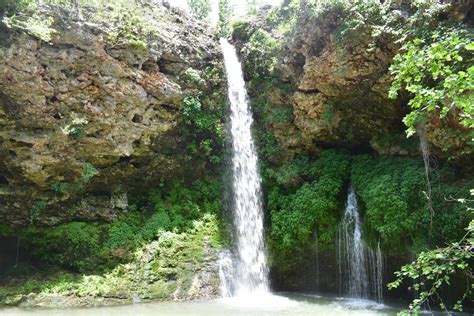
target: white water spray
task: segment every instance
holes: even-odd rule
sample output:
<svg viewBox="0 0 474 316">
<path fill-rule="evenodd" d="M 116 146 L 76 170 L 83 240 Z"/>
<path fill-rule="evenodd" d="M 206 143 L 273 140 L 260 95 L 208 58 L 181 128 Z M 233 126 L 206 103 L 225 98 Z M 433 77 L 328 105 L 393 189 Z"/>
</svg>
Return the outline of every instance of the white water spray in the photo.
<svg viewBox="0 0 474 316">
<path fill-rule="evenodd" d="M 383 259 L 379 244 L 376 250 L 369 248 L 362 238 L 363 229 L 359 213 L 357 199 L 356 195 L 352 187 L 350 187 L 345 211 L 339 232 L 338 249 L 338 258 L 340 278 L 340 288 L 344 293 L 352 297 L 361 298 L 372 298 L 381 303 L 383 299 Z"/>
<path fill-rule="evenodd" d="M 228 94 L 231 112 L 230 118 L 232 141 L 232 158 L 234 225 L 236 236 L 236 249 L 232 287 L 232 295 L 237 296 L 243 296 L 258 292 L 263 293 L 269 292 L 267 264 L 264 243 L 263 213 L 261 199 L 261 179 L 258 171 L 257 156 L 251 132 L 252 114 L 249 108 L 248 101 L 242 69 L 234 47 L 228 43 L 225 39 L 221 39 L 221 46 L 223 52 L 228 85 Z M 229 292 L 228 288 L 224 290 Z"/>
</svg>

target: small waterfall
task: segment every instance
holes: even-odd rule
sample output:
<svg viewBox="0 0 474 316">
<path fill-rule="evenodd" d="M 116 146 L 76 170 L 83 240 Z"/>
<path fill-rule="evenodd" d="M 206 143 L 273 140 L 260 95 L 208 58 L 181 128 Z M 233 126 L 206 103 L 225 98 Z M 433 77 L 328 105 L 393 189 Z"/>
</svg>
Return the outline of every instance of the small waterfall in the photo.
<svg viewBox="0 0 474 316">
<path fill-rule="evenodd" d="M 430 156 L 429 145 L 426 136 L 426 130 L 424 124 L 419 124 L 417 127 L 417 132 L 419 136 L 420 144 L 420 148 L 422 153 L 424 165 L 425 173 L 425 178 L 426 190 L 425 195 L 427 199 L 429 209 L 433 218 L 434 212 L 432 201 L 432 197 L 431 199 L 432 193 L 430 175 Z"/>
<path fill-rule="evenodd" d="M 338 234 L 338 245 L 337 254 L 339 267 L 340 283 L 340 288 L 341 294 L 347 294 L 352 297 L 361 298 L 371 298 L 376 300 L 381 303 L 383 299 L 383 258 L 379 243 L 376 250 L 369 248 L 362 238 L 363 228 L 359 213 L 357 199 L 355 192 L 351 186 L 349 190 L 346 207 Z"/>
<path fill-rule="evenodd" d="M 232 286 L 232 282 L 234 278 L 234 270 L 232 256 L 231 252 L 228 250 L 223 250 L 219 255 L 218 265 L 219 267 L 220 291 L 222 297 L 228 297 L 232 296 L 233 290 Z"/>
<path fill-rule="evenodd" d="M 242 68 L 234 47 L 228 43 L 225 39 L 221 39 L 221 46 L 223 52 L 228 85 L 228 95 L 231 107 L 230 126 L 232 141 L 233 210 L 233 218 L 236 240 L 236 251 L 234 257 L 233 283 L 231 287 L 226 284 L 226 290 L 232 288 L 232 295 L 239 296 L 257 292 L 264 293 L 268 292 L 268 271 L 264 243 L 263 210 L 261 200 L 261 180 L 258 170 L 258 161 L 251 131 L 251 126 L 253 121 L 251 112 L 249 108 Z"/>
<path fill-rule="evenodd" d="M 373 287 L 375 290 L 375 298 L 379 303 L 383 302 L 383 291 L 384 285 L 383 281 L 384 271 L 384 259 L 381 251 L 380 244 L 380 240 L 377 244 L 376 255 L 375 261 L 376 265 L 374 271 L 373 281 L 374 285 Z"/>
<path fill-rule="evenodd" d="M 320 287 L 320 278 L 319 259 L 319 242 L 317 230 L 316 229 L 314 233 L 315 251 L 315 287 L 316 291 L 319 291 Z"/>
</svg>

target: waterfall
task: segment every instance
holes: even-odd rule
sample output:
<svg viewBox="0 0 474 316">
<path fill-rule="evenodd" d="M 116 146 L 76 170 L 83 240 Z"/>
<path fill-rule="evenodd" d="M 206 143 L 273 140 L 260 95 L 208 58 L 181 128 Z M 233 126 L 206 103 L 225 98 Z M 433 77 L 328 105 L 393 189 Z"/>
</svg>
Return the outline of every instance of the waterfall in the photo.
<svg viewBox="0 0 474 316">
<path fill-rule="evenodd" d="M 429 145 L 426 136 L 426 132 L 424 124 L 419 124 L 417 127 L 417 132 L 419 136 L 420 144 L 420 148 L 422 153 L 425 171 L 425 178 L 426 190 L 425 195 L 427 199 L 429 209 L 431 213 L 431 225 L 432 223 L 432 218 L 434 214 L 434 211 L 431 197 L 432 193 L 430 177 L 430 156 Z"/>
<path fill-rule="evenodd" d="M 375 298 L 379 303 L 383 302 L 383 290 L 384 286 L 383 282 L 384 270 L 384 261 L 382 253 L 380 247 L 380 240 L 377 244 L 376 255 L 375 260 L 376 266 L 374 270 L 373 282 L 374 286 L 373 287 L 375 290 Z"/>
<path fill-rule="evenodd" d="M 219 255 L 218 265 L 219 267 L 220 291 L 222 297 L 228 297 L 232 296 L 233 290 L 232 285 L 232 281 L 234 278 L 233 272 L 234 270 L 232 256 L 231 252 L 228 250 L 223 250 Z"/>
<path fill-rule="evenodd" d="M 379 243 L 376 250 L 369 248 L 362 238 L 363 232 L 363 227 L 358 208 L 357 198 L 355 192 L 351 186 L 348 193 L 346 207 L 338 234 L 338 247 L 337 251 L 340 279 L 339 278 L 341 294 L 347 294 L 352 297 L 361 298 L 371 298 L 376 300 L 381 303 L 383 299 L 383 258 Z"/>
<path fill-rule="evenodd" d="M 233 206 L 234 210 L 233 221 L 235 232 L 236 251 L 234 255 L 232 290 L 232 295 L 239 296 L 257 292 L 264 293 L 268 292 L 268 271 L 264 243 L 264 237 L 263 214 L 261 198 L 261 180 L 258 170 L 256 151 L 251 131 L 252 120 L 252 114 L 249 108 L 242 68 L 234 47 L 228 43 L 225 39 L 221 39 L 221 45 L 223 53 L 228 85 L 228 94 L 231 112 L 230 117 L 230 127 L 232 139 L 232 148 Z M 231 287 L 226 284 L 226 292 Z M 224 260 L 221 260 L 220 264 L 222 268 Z"/>
<path fill-rule="evenodd" d="M 318 291 L 319 291 L 320 287 L 320 277 L 319 258 L 319 242 L 317 230 L 314 231 L 315 252 L 315 290 Z"/>
</svg>

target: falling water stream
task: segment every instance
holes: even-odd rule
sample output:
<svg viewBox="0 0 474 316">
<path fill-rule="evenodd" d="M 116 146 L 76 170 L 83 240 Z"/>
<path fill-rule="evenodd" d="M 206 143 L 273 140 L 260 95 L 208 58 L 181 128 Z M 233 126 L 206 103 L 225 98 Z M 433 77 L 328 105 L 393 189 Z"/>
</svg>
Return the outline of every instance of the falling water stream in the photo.
<svg viewBox="0 0 474 316">
<path fill-rule="evenodd" d="M 343 293 L 356 298 L 369 298 L 374 299 L 381 303 L 383 299 L 383 257 L 380 249 L 380 245 L 374 250 L 367 246 L 363 239 L 363 226 L 360 217 L 356 194 L 351 185 L 348 194 L 346 207 L 339 232 L 338 247 L 338 256 L 340 279 L 340 288 Z"/>
<path fill-rule="evenodd" d="M 231 294 L 235 296 L 244 296 L 253 293 L 269 293 L 268 272 L 264 242 L 263 214 L 261 198 L 261 180 L 258 170 L 258 160 L 251 130 L 253 120 L 249 106 L 245 84 L 241 65 L 234 47 L 225 40 L 221 38 L 221 45 L 223 53 L 228 85 L 228 95 L 230 103 L 230 127 L 232 139 L 232 170 L 234 219 L 233 223 L 235 231 L 236 250 L 233 267 L 232 278 L 231 285 L 221 285 L 221 291 L 226 294 Z M 223 262 L 229 266 L 228 257 L 224 256 L 221 261 L 221 271 Z"/>
</svg>

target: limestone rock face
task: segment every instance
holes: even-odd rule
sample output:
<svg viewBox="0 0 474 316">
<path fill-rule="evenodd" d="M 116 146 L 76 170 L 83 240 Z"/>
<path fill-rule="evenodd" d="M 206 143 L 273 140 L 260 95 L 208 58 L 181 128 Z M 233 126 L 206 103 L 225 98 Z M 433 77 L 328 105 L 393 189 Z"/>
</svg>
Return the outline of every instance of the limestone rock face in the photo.
<svg viewBox="0 0 474 316">
<path fill-rule="evenodd" d="M 0 45 L 0 222 L 23 226 L 33 221 L 39 224 L 53 224 L 68 219 L 92 219 L 113 217 L 120 209 L 114 207 L 110 200 L 115 191 L 126 192 L 132 188 L 138 189 L 146 183 L 152 183 L 168 173 L 180 171 L 181 134 L 183 98 L 191 91 L 207 91 L 214 83 L 202 82 L 196 87 L 189 87 L 178 78 L 188 68 L 200 73 L 207 67 L 221 67 L 216 63 L 221 59 L 217 43 L 204 26 L 175 10 L 159 7 L 155 9 L 158 33 L 146 43 L 146 47 L 113 43 L 109 35 L 112 25 L 94 24 L 87 16 L 94 12 L 84 12 L 85 18 L 72 18 L 69 12 L 40 7 L 40 11 L 54 20 L 52 27 L 55 31 L 49 44 L 23 31 L 2 28 L 2 41 Z M 83 202 L 76 203 L 79 196 Z"/>
<path fill-rule="evenodd" d="M 341 42 L 332 36 L 330 30 L 305 24 L 299 31 L 293 44 L 290 48 L 289 59 L 290 65 L 285 67 L 288 77 L 293 77 L 297 87 L 293 97 L 294 122 L 306 141 L 313 144 L 332 145 L 355 147 L 369 144 L 372 139 L 390 132 L 399 131 L 400 126 L 399 122 L 403 114 L 400 103 L 389 100 L 387 96 L 390 83 L 388 68 L 397 49 L 397 45 L 388 41 L 374 43 L 369 33 L 361 34 L 356 40 L 346 39 Z M 331 24 L 322 26 L 331 28 Z"/>
<path fill-rule="evenodd" d="M 393 31 L 392 26 L 408 23 L 411 7 L 394 1 L 387 10 L 383 12 L 387 25 L 377 24 L 376 14 L 359 23 L 354 22 L 347 7 L 328 5 L 324 12 L 317 13 L 317 7 L 307 6 L 302 2 L 301 7 L 294 13 L 289 7 L 260 12 L 254 19 L 241 24 L 234 30 L 233 39 L 241 54 L 250 85 L 250 95 L 256 105 L 265 103 L 267 108 L 260 121 L 265 122 L 278 109 L 291 109 L 293 116 L 284 124 L 269 123 L 263 128 L 270 129 L 290 161 L 293 153 L 300 151 L 316 153 L 322 148 L 346 148 L 352 151 L 374 152 L 386 156 L 396 156 L 419 155 L 418 140 L 416 136 L 407 141 L 403 117 L 411 111 L 407 104 L 411 96 L 403 92 L 398 100 L 389 99 L 388 94 L 392 79 L 389 69 L 395 55 L 400 52 L 400 34 Z M 426 136 L 433 154 L 443 159 L 452 159 L 467 161 L 472 158 L 472 132 L 456 123 L 456 113 L 451 113 L 453 117 L 439 120 L 437 113 L 426 125 Z M 277 53 L 277 63 L 267 76 L 270 86 L 251 84 L 259 81 L 259 65 L 264 59 L 260 56 L 273 47 L 262 40 L 261 48 L 256 41 L 251 43 L 257 30 L 265 32 L 268 38 L 283 44 Z M 445 16 L 469 26 L 473 25 L 472 4 L 456 3 L 448 7 Z M 280 20 L 288 19 L 288 14 L 294 14 L 296 20 L 290 32 L 284 33 Z"/>
<path fill-rule="evenodd" d="M 391 80 L 388 68 L 399 49 L 395 36 L 388 32 L 373 36 L 373 27 L 371 23 L 363 23 L 354 34 L 341 34 L 347 13 L 335 7 L 319 15 L 312 14 L 310 9 L 299 10 L 293 31 L 287 36 L 279 34 L 270 17 L 257 16 L 256 20 L 239 27 L 233 36 L 242 56 L 247 73 L 255 72 L 255 61 L 245 61 L 252 57 L 252 50 L 259 51 L 245 42 L 253 37 L 255 26 L 259 26 L 275 39 L 283 43 L 278 57 L 278 61 L 270 75 L 275 83 L 272 89 L 263 90 L 258 88 L 250 91 L 250 97 L 262 100 L 261 93 L 267 94 L 268 116 L 275 110 L 282 108 L 292 109 L 291 123 L 285 125 L 271 124 L 272 131 L 279 144 L 287 152 L 303 151 L 317 153 L 321 148 L 338 147 L 364 151 L 376 151 L 382 154 L 407 155 L 406 150 L 390 145 L 390 151 L 371 144 L 378 144 L 389 135 L 404 135 L 402 119 L 407 110 L 401 100 L 389 100 L 388 95 Z M 275 95 L 285 95 L 279 102 L 275 102 Z M 251 82 L 259 79 L 247 78 Z M 285 86 L 292 86 L 289 92 Z"/>
</svg>

